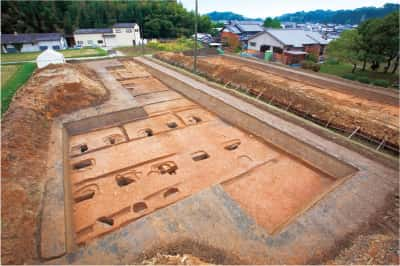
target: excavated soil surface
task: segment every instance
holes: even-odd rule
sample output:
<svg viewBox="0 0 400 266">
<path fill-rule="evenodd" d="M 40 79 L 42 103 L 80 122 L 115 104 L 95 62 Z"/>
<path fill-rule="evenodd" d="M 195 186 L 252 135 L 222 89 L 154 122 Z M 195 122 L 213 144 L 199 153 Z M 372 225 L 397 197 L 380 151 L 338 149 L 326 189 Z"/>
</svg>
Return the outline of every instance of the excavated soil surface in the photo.
<svg viewBox="0 0 400 266">
<path fill-rule="evenodd" d="M 62 114 L 101 103 L 108 98 L 108 93 L 102 84 L 95 79 L 96 75 L 85 68 L 78 65 L 63 64 L 65 65 L 49 66 L 35 72 L 31 78 L 15 95 L 9 109 L 3 117 L 2 126 L 2 226 L 2 264 L 17 264 L 28 263 L 37 259 L 37 227 L 40 217 L 38 216 L 45 180 L 47 153 L 52 120 Z"/>
<path fill-rule="evenodd" d="M 268 101 L 273 101 L 285 107 L 289 106 L 292 110 L 312 116 L 314 118 L 351 132 L 358 128 L 359 133 L 372 137 L 377 140 L 384 140 L 388 143 L 398 148 L 399 146 L 399 127 L 398 123 L 399 115 L 399 110 L 398 106 L 377 102 L 358 96 L 331 88 L 316 86 L 290 79 L 290 76 L 283 76 L 263 70 L 257 69 L 237 60 L 233 60 L 219 56 L 213 57 L 204 57 L 198 59 L 198 71 L 210 79 L 237 87 Z M 170 63 L 179 65 L 187 69 L 192 69 L 193 61 L 192 57 L 184 55 L 180 53 L 173 53 L 163 52 L 155 55 L 156 58 Z"/>
<path fill-rule="evenodd" d="M 225 190 L 262 226 L 270 233 L 276 232 L 292 219 L 333 188 L 342 177 L 334 178 L 277 149 L 272 145 L 224 122 L 218 117 L 173 91 L 153 77 L 141 67 L 131 61 L 124 61 L 123 65 L 107 68 L 110 73 L 127 89 L 148 114 L 149 118 L 69 137 L 70 170 L 69 177 L 72 183 L 74 227 L 76 244 L 83 244 L 93 239 L 115 230 L 122 226 L 211 186 L 217 184 L 222 184 Z"/>
</svg>

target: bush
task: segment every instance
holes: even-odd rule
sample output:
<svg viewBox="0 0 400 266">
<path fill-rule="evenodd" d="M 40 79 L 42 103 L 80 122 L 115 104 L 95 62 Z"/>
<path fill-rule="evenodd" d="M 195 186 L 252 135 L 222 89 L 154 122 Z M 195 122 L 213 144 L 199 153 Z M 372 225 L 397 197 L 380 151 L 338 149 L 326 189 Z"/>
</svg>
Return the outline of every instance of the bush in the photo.
<svg viewBox="0 0 400 266">
<path fill-rule="evenodd" d="M 362 83 L 369 84 L 370 83 L 370 79 L 369 81 L 368 77 L 360 76 L 362 77 L 358 77 L 357 80 Z"/>
<path fill-rule="evenodd" d="M 312 66 L 312 70 L 315 72 L 319 72 L 320 70 L 320 64 L 316 63 L 315 62 Z"/>
<path fill-rule="evenodd" d="M 338 60 L 334 58 L 328 58 L 325 63 L 332 65 L 336 65 L 339 64 L 339 60 Z"/>
<path fill-rule="evenodd" d="M 372 83 L 377 86 L 385 87 L 389 87 L 390 83 L 386 80 L 376 79 L 378 80 L 374 80 Z"/>
<path fill-rule="evenodd" d="M 316 63 L 319 61 L 317 56 L 311 53 L 310 53 L 306 55 L 306 61 L 310 61 Z"/>
<path fill-rule="evenodd" d="M 342 75 L 343 78 L 351 80 L 356 80 L 356 76 L 354 74 L 350 73 L 346 73 Z"/>
<path fill-rule="evenodd" d="M 311 61 L 306 60 L 301 62 L 301 67 L 304 69 L 313 70 L 311 71 L 318 72 L 320 69 L 320 65 Z"/>
</svg>

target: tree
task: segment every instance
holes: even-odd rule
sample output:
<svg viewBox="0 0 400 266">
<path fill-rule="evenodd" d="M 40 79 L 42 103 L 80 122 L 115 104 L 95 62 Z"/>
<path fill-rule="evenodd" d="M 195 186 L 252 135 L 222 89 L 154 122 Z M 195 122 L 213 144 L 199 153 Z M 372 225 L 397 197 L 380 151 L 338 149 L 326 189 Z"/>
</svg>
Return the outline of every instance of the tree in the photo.
<svg viewBox="0 0 400 266">
<path fill-rule="evenodd" d="M 360 50 L 360 36 L 357 30 L 349 30 L 343 32 L 339 38 L 330 42 L 327 48 L 327 55 L 349 63 L 353 64 L 352 74 L 354 73 L 357 67 L 357 64 L 362 54 Z"/>
<path fill-rule="evenodd" d="M 279 20 L 276 18 L 267 17 L 264 21 L 264 27 L 269 28 L 281 28 L 281 24 Z"/>
</svg>

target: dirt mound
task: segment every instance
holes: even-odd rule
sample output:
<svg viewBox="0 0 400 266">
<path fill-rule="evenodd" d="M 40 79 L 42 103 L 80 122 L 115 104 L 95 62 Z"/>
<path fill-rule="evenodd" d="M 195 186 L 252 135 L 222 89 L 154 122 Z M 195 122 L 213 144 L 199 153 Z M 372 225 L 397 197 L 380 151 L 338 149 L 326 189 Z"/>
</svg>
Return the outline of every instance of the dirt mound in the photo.
<svg viewBox="0 0 400 266">
<path fill-rule="evenodd" d="M 2 264 L 19 264 L 32 262 L 38 260 L 37 247 L 37 229 L 39 225 L 39 210 L 45 182 L 46 165 L 52 119 L 62 114 L 104 102 L 108 97 L 108 92 L 100 82 L 94 79 L 97 76 L 81 66 L 65 64 L 63 65 L 49 66 L 43 69 L 36 71 L 29 81 L 15 95 L 9 109 L 3 117 L 2 126 L 2 240 Z"/>
<path fill-rule="evenodd" d="M 297 81 L 286 77 L 249 67 L 246 63 L 238 62 L 221 57 L 207 57 L 198 59 L 198 71 L 207 78 L 245 90 L 249 93 L 267 101 L 272 101 L 276 104 L 308 116 L 325 124 L 329 122 L 329 125 L 351 132 L 358 128 L 358 133 L 371 137 L 379 141 L 385 139 L 386 143 L 390 143 L 392 146 L 399 147 L 398 106 L 380 103 L 328 88 L 322 88 Z M 193 61 L 193 57 L 185 56 L 181 53 L 173 53 L 163 52 L 155 55 L 156 58 L 187 69 L 192 69 Z"/>
</svg>

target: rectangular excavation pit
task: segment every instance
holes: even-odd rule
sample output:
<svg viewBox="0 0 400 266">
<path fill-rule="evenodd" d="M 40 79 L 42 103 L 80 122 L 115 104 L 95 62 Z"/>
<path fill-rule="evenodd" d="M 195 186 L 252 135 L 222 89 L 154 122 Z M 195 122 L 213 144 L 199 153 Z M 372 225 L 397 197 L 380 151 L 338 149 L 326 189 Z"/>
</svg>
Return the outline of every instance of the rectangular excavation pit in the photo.
<svg viewBox="0 0 400 266">
<path fill-rule="evenodd" d="M 65 177 L 70 187 L 71 218 L 70 231 L 76 244 L 84 244 L 93 239 L 113 231 L 128 223 L 169 205 L 211 186 L 220 184 L 224 189 L 241 207 L 250 216 L 271 235 L 277 232 L 309 208 L 330 191 L 356 172 L 355 168 L 315 148 L 292 137 L 212 96 L 194 89 L 152 69 L 147 69 L 153 76 L 158 78 L 183 96 L 179 99 L 160 99 L 158 94 L 151 100 L 151 92 L 147 94 L 150 100 L 140 108 L 146 112 L 132 121 L 95 117 L 96 125 L 90 128 L 82 121 L 71 122 L 67 125 L 66 162 L 67 173 Z M 123 141 L 116 143 L 105 143 L 103 137 L 119 133 L 123 135 Z M 88 161 L 92 162 L 88 170 L 74 169 L 74 165 Z M 73 152 L 75 147 L 82 142 L 88 145 L 89 151 Z"/>
</svg>

